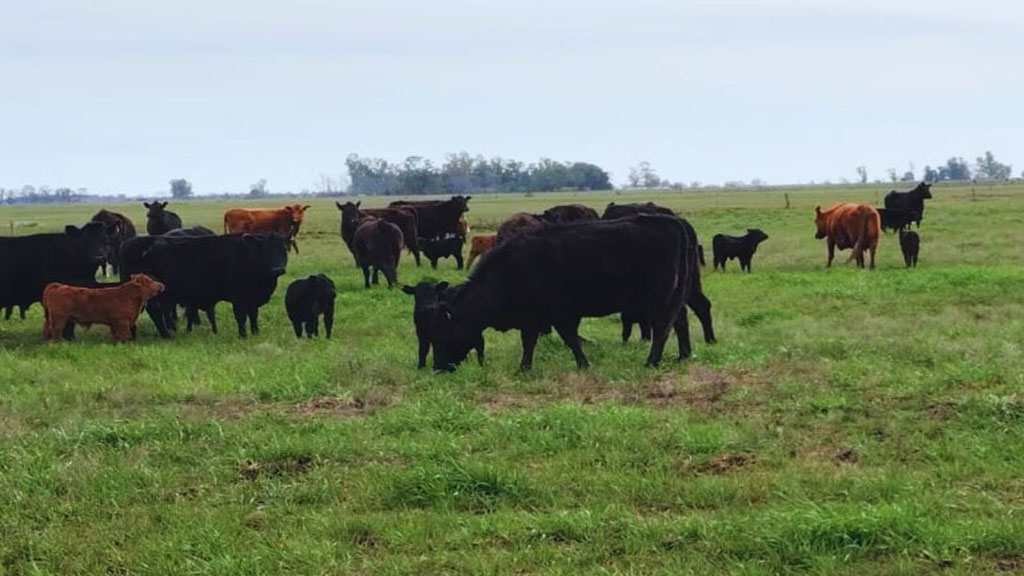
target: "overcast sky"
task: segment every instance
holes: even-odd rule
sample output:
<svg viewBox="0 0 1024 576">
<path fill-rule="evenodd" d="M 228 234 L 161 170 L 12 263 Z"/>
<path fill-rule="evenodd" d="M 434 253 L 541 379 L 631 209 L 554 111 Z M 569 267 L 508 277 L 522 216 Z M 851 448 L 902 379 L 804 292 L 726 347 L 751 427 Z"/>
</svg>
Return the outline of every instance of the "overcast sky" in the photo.
<svg viewBox="0 0 1024 576">
<path fill-rule="evenodd" d="M 620 0 L 394 0 L 181 0 L 163 2 L 132 0 L 2 0 L 0 12 L 0 186 L 41 185 L 83 187 L 95 192 L 143 194 L 166 190 L 169 178 L 187 177 L 199 193 L 242 191 L 262 177 L 272 191 L 314 189 L 321 174 L 339 175 L 350 152 L 398 161 L 415 154 L 441 162 L 445 153 L 460 151 L 530 161 L 543 157 L 594 162 L 610 171 L 618 184 L 638 161 L 649 160 L 661 176 L 689 183 L 760 179 L 775 184 L 855 178 L 855 166 L 866 165 L 873 180 L 888 168 L 941 163 L 954 154 L 972 160 L 989 148 L 1019 174 L 1024 164 L 1024 3 L 1017 0 L 836 0 Z"/>
</svg>

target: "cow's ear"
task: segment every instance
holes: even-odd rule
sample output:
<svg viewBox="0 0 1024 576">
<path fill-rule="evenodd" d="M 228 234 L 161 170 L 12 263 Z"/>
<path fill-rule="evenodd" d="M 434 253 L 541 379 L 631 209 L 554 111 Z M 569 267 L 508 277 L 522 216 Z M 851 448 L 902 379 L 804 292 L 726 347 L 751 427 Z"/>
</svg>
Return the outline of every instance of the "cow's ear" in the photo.
<svg viewBox="0 0 1024 576">
<path fill-rule="evenodd" d="M 335 203 L 336 207 L 339 211 L 343 209 L 341 203 L 337 201 L 335 201 Z"/>
<path fill-rule="evenodd" d="M 816 214 L 820 215 L 821 213 L 821 206 L 816 204 L 815 209 Z"/>
<path fill-rule="evenodd" d="M 403 285 L 401 288 L 402 292 L 409 295 L 415 295 L 415 287 L 407 285 Z"/>
<path fill-rule="evenodd" d="M 353 205 L 357 208 L 360 208 L 361 204 L 361 200 L 359 201 L 358 201 Z"/>
<path fill-rule="evenodd" d="M 301 211 L 304 212 L 310 208 L 312 206 L 310 205 L 304 205 L 301 207 Z"/>
<path fill-rule="evenodd" d="M 443 281 L 436 284 L 435 287 L 437 291 L 443 291 L 449 288 L 449 283 L 445 281 Z"/>
<path fill-rule="evenodd" d="M 67 225 L 65 228 L 65 235 L 76 237 L 81 235 L 82 230 L 76 226 L 72 225 Z"/>
<path fill-rule="evenodd" d="M 465 201 L 468 202 L 472 197 L 473 196 L 465 196 Z"/>
<path fill-rule="evenodd" d="M 151 207 L 151 204 L 147 202 L 143 202 L 143 206 L 148 209 L 149 208 Z"/>
</svg>

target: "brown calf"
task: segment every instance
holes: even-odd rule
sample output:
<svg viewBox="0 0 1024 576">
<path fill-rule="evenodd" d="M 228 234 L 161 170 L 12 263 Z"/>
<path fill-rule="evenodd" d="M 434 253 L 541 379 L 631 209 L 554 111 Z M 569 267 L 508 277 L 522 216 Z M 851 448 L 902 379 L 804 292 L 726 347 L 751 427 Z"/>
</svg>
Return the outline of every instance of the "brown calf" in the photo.
<svg viewBox="0 0 1024 576">
<path fill-rule="evenodd" d="M 164 285 L 143 274 L 133 274 L 128 282 L 109 288 L 87 288 L 55 283 L 48 284 L 43 291 L 42 300 L 44 312 L 43 340 L 60 340 L 68 321 L 87 326 L 94 324 L 110 325 L 112 341 L 127 341 L 132 339 L 132 329 L 146 301 L 164 290 Z"/>
<path fill-rule="evenodd" d="M 478 257 L 490 250 L 495 246 L 496 235 L 492 234 L 490 235 L 479 235 L 471 237 L 471 246 L 467 264 L 467 268 L 472 265 L 473 261 Z"/>
</svg>

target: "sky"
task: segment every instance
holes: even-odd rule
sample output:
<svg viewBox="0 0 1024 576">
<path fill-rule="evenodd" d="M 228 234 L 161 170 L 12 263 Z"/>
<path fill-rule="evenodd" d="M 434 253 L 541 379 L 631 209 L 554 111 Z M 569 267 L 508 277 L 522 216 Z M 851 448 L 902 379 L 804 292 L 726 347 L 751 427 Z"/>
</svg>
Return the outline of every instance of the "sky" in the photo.
<svg viewBox="0 0 1024 576">
<path fill-rule="evenodd" d="M 759 179 L 770 184 L 855 180 L 857 165 L 867 166 L 870 179 L 884 178 L 887 169 L 940 164 L 953 155 L 972 160 L 988 149 L 1019 173 L 1024 167 L 1024 2 L 1013 0 L 835 0 L 375 0 L 177 0 L 171 3 L 128 0 L 0 0 L 0 187 L 46 185 L 134 195 L 167 193 L 170 178 L 188 178 L 198 193 L 242 192 L 263 177 L 271 191 L 318 189 L 323 175 L 337 180 L 350 153 L 399 161 L 418 155 L 440 162 L 451 151 L 531 161 L 541 158 L 598 163 L 623 184 L 630 167 L 647 160 L 664 179 L 708 184 Z"/>
</svg>

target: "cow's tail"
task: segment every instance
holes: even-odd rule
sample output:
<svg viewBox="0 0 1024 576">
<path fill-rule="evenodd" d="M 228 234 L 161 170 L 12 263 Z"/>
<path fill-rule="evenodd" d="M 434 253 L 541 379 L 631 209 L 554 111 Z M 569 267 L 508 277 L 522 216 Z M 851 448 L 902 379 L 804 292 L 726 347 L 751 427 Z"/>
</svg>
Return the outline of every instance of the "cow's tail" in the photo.
<svg viewBox="0 0 1024 576">
<path fill-rule="evenodd" d="M 227 212 L 224 214 L 223 223 L 223 233 L 228 235 L 229 231 L 229 216 Z"/>
</svg>

